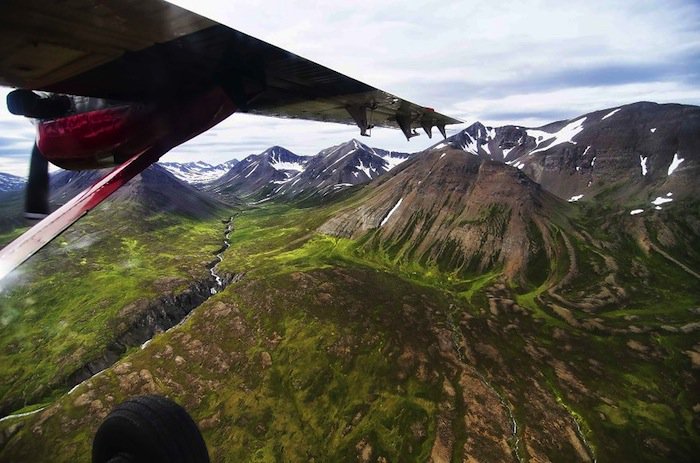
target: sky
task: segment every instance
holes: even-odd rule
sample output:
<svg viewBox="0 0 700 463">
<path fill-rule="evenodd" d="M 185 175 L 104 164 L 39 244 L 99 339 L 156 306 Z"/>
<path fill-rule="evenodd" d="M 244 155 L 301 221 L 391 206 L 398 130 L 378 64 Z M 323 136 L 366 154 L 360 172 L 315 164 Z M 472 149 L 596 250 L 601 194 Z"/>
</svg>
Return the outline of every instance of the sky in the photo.
<svg viewBox="0 0 700 463">
<path fill-rule="evenodd" d="M 700 105 L 700 3 L 696 0 L 584 0 L 454 1 L 310 0 L 265 0 L 263 8 L 259 1 L 174 0 L 179 5 L 319 63 L 398 96 L 466 122 L 462 125 L 448 126 L 448 136 L 478 120 L 488 125 L 516 124 L 532 127 L 594 111 L 637 101 Z M 214 164 L 261 152 L 272 145 L 281 145 L 300 155 L 314 155 L 322 149 L 360 136 L 357 127 L 236 114 L 214 128 L 168 153 L 162 160 L 181 162 L 201 160 Z M 0 104 L 0 171 L 26 176 L 34 131 L 29 121 L 9 114 L 4 104 Z M 399 130 L 374 129 L 371 138 L 361 140 L 372 146 L 404 152 L 417 152 L 437 142 L 437 132 L 430 141 L 425 134 L 407 141 Z M 0 88 L 3 100 L 9 89 Z"/>
</svg>

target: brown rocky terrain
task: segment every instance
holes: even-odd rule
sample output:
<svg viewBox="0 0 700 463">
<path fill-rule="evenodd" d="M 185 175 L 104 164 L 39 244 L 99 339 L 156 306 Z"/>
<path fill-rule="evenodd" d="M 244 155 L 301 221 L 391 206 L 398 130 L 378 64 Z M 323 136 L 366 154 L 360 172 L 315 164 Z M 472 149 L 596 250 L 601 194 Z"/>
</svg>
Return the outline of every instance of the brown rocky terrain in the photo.
<svg viewBox="0 0 700 463">
<path fill-rule="evenodd" d="M 378 182 L 360 205 L 342 212 L 323 225 L 319 231 L 333 235 L 365 240 L 365 247 L 372 248 L 385 246 L 393 258 L 409 260 L 415 259 L 424 264 L 465 273 L 479 273 L 502 267 L 509 278 L 517 278 L 523 274 L 533 255 L 543 251 L 550 254 L 553 248 L 551 234 L 547 222 L 556 215 L 560 201 L 547 192 L 517 169 L 498 162 L 484 161 L 478 157 L 450 148 L 433 149 L 417 156 L 393 173 Z"/>
</svg>

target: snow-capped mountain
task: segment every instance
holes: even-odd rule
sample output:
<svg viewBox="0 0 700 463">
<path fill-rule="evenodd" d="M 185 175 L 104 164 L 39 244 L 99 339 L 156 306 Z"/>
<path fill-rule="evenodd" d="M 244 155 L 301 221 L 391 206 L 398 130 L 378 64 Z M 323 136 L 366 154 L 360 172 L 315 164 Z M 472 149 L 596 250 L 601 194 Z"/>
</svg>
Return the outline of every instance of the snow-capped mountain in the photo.
<svg viewBox="0 0 700 463">
<path fill-rule="evenodd" d="M 200 161 L 186 163 L 168 162 L 164 162 L 158 163 L 180 180 L 193 185 L 199 185 L 215 181 L 224 175 L 240 161 L 232 160 L 221 164 L 215 165 Z"/>
<path fill-rule="evenodd" d="M 585 201 L 605 191 L 618 198 L 653 201 L 654 197 L 667 200 L 682 197 L 690 193 L 700 164 L 700 108 L 693 106 L 642 102 L 593 112 L 567 120 L 555 122 L 534 129 L 519 126 L 487 127 L 478 122 L 431 148 L 439 150 L 449 146 L 482 158 L 500 161 L 523 170 L 528 176 L 559 197 L 571 201 Z M 649 207 L 660 206 L 650 203 Z"/>
<path fill-rule="evenodd" d="M 24 178 L 10 174 L 0 172 L 0 192 L 5 192 L 16 191 L 21 190 L 24 186 L 26 182 Z"/>
<path fill-rule="evenodd" d="M 262 199 L 282 196 L 289 197 L 297 197 L 303 195 L 325 194 L 370 181 L 385 173 L 408 158 L 409 154 L 388 151 L 372 148 L 356 140 L 351 140 L 345 143 L 323 150 L 314 156 L 299 156 L 284 148 L 275 146 L 257 155 L 251 155 L 240 162 L 223 177 L 209 185 L 207 189 L 226 195 L 247 196 L 254 195 Z"/>
<path fill-rule="evenodd" d="M 393 152 L 370 147 L 354 139 L 342 144 L 323 150 L 313 157 L 309 159 L 304 170 L 291 177 L 277 182 L 278 186 L 273 191 L 273 195 L 284 195 L 288 197 L 296 197 L 300 195 L 325 194 L 359 184 L 366 183 L 382 175 L 406 160 L 410 155 L 406 153 Z"/>
<path fill-rule="evenodd" d="M 304 170 L 309 158 L 298 155 L 280 146 L 274 146 L 258 154 L 249 156 L 239 162 L 222 177 L 208 185 L 206 189 L 228 196 L 247 196 L 253 194 L 267 194 L 277 182 L 282 182 L 293 177 Z"/>
</svg>

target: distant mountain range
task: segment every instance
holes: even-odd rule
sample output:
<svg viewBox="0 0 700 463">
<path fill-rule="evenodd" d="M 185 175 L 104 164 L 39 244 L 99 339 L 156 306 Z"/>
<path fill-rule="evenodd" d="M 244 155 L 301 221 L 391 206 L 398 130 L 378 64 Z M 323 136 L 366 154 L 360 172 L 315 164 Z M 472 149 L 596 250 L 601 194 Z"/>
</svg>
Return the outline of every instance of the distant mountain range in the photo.
<svg viewBox="0 0 700 463">
<path fill-rule="evenodd" d="M 314 156 L 300 156 L 280 146 L 274 146 L 258 154 L 216 165 L 199 161 L 188 163 L 165 162 L 159 164 L 177 179 L 201 190 L 231 200 L 241 198 L 251 200 L 322 198 L 381 177 L 409 159 L 452 148 L 483 160 L 495 161 L 521 170 L 532 180 L 557 197 L 572 202 L 606 199 L 624 203 L 630 211 L 658 210 L 668 203 L 694 194 L 696 187 L 695 175 L 699 167 L 700 137 L 700 107 L 641 102 L 593 112 L 567 120 L 555 122 L 536 128 L 516 126 L 489 127 L 477 122 L 421 153 L 400 153 L 370 147 L 354 139 L 323 150 Z M 53 196 L 63 201 L 94 180 L 94 173 L 54 173 L 53 188 L 64 188 Z M 25 180 L 8 174 L 0 174 L 0 192 L 15 191 L 22 188 Z"/>
<path fill-rule="evenodd" d="M 0 192 L 6 192 L 17 191 L 22 189 L 26 183 L 26 179 L 21 177 L 10 174 L 0 172 Z"/>
<path fill-rule="evenodd" d="M 425 151 L 433 151 L 450 147 L 484 159 L 500 162 L 520 169 L 546 190 L 567 201 L 587 201 L 602 193 L 629 202 L 637 202 L 644 209 L 656 208 L 660 204 L 652 204 L 660 197 L 662 202 L 688 195 L 693 191 L 693 176 L 698 167 L 697 153 L 700 148 L 697 133 L 700 126 L 700 110 L 694 106 L 641 102 L 593 112 L 567 120 L 555 122 L 534 128 L 513 125 L 492 128 L 477 122 Z M 325 149 L 314 156 L 300 156 L 280 146 L 272 147 L 257 155 L 252 155 L 237 163 L 233 161 L 214 167 L 201 163 L 164 163 L 165 167 L 179 178 L 200 188 L 227 196 L 263 199 L 321 196 L 376 179 L 415 154 L 392 152 L 370 147 L 356 140 Z M 182 174 L 194 170 L 193 165 L 201 170 L 200 176 Z M 233 166 L 224 174 L 220 174 L 227 165 Z"/>
<path fill-rule="evenodd" d="M 239 162 L 223 176 L 206 186 L 204 189 L 228 196 L 240 196 L 244 197 L 271 191 L 275 185 L 286 181 L 304 170 L 309 160 L 308 157 L 300 156 L 280 146 L 274 146 L 259 154 L 249 156 Z"/>
<path fill-rule="evenodd" d="M 217 165 L 212 165 L 203 161 L 198 161 L 185 163 L 169 162 L 159 162 L 158 164 L 162 166 L 180 180 L 195 186 L 208 183 L 217 180 L 231 170 L 239 161 L 234 159 Z"/>
<path fill-rule="evenodd" d="M 113 213 L 133 213 L 137 212 L 140 216 L 165 212 L 169 212 L 192 218 L 201 218 L 214 216 L 221 208 L 231 205 L 222 202 L 220 198 L 185 183 L 161 165 L 155 164 L 136 177 L 114 194 L 100 209 L 110 208 L 115 204 L 119 205 L 117 209 L 112 209 Z M 50 184 L 50 203 L 54 209 L 60 206 L 85 189 L 93 184 L 105 174 L 108 170 L 93 170 L 91 171 L 60 171 L 51 175 Z M 19 189 L 0 192 L 0 233 L 25 224 L 22 216 L 24 197 L 21 184 Z"/>
<path fill-rule="evenodd" d="M 204 188 L 221 194 L 268 199 L 276 197 L 295 198 L 327 195 L 357 184 L 366 183 L 380 176 L 407 159 L 411 155 L 372 148 L 354 139 L 342 144 L 323 150 L 314 156 L 307 157 L 298 155 L 284 148 L 277 146 L 267 149 L 262 153 L 245 158 L 224 176 Z"/>
</svg>

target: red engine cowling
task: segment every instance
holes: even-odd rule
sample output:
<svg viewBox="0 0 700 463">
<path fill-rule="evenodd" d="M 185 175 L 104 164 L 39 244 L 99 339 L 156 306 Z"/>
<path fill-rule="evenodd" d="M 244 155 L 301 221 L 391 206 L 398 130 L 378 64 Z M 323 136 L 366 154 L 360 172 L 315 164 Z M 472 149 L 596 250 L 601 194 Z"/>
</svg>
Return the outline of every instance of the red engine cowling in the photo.
<svg viewBox="0 0 700 463">
<path fill-rule="evenodd" d="M 37 124 L 37 146 L 44 157 L 50 162 L 64 169 L 77 170 L 97 169 L 119 165 L 134 155 L 149 149 L 155 148 L 163 153 L 203 132 L 232 114 L 236 108 L 224 91 L 216 87 L 207 92 L 185 98 L 155 103 L 114 104 L 98 109 L 74 113 L 50 119 L 39 120 Z"/>
<path fill-rule="evenodd" d="M 103 168 L 118 165 L 130 156 L 120 155 L 127 151 L 132 155 L 148 147 L 156 136 L 152 126 L 155 109 L 137 105 L 124 105 L 70 115 L 52 120 L 39 121 L 37 125 L 37 146 L 46 159 L 59 167 L 78 170 Z"/>
</svg>

